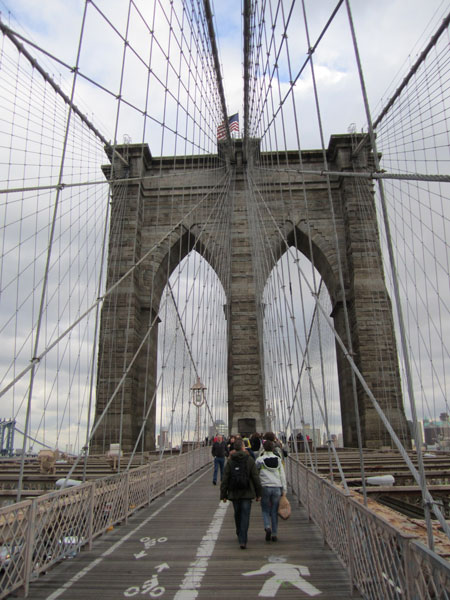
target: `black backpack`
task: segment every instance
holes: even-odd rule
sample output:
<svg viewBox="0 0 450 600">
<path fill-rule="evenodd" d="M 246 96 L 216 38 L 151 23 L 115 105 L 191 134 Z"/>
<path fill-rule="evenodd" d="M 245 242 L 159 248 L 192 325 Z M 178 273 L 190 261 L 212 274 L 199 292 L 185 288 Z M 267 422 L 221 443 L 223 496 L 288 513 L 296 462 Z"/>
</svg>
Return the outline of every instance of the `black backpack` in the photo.
<svg viewBox="0 0 450 600">
<path fill-rule="evenodd" d="M 238 461 L 230 460 L 230 467 L 231 473 L 229 483 L 229 489 L 234 490 L 243 490 L 248 488 L 249 484 L 248 457 L 247 459 Z"/>
</svg>

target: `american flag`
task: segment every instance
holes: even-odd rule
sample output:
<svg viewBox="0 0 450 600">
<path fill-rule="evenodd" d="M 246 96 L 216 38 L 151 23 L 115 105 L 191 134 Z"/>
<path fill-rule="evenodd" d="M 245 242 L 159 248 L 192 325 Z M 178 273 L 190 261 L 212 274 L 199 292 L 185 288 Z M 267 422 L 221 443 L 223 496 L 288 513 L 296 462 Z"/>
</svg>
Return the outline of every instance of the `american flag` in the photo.
<svg viewBox="0 0 450 600">
<path fill-rule="evenodd" d="M 239 135 L 239 114 L 237 113 L 229 117 L 228 121 L 230 132 L 237 132 Z M 217 140 L 226 139 L 226 122 L 224 121 L 217 127 Z"/>
<path fill-rule="evenodd" d="M 239 114 L 237 113 L 229 117 L 228 123 L 229 122 L 230 133 L 231 132 L 236 131 L 239 135 Z"/>
</svg>

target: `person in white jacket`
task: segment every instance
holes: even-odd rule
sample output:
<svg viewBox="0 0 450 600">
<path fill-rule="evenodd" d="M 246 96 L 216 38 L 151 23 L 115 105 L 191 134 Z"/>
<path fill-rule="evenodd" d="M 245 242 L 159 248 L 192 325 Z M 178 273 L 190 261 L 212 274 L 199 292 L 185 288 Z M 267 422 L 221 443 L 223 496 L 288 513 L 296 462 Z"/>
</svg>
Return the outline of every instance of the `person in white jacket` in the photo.
<svg viewBox="0 0 450 600">
<path fill-rule="evenodd" d="M 260 479 L 263 490 L 261 500 L 261 506 L 265 532 L 265 541 L 277 541 L 278 517 L 278 506 L 282 494 L 286 494 L 287 490 L 286 478 L 281 458 L 273 452 L 274 446 L 272 441 L 266 440 L 263 444 L 264 451 L 256 460 L 256 465 L 259 470 Z"/>
</svg>

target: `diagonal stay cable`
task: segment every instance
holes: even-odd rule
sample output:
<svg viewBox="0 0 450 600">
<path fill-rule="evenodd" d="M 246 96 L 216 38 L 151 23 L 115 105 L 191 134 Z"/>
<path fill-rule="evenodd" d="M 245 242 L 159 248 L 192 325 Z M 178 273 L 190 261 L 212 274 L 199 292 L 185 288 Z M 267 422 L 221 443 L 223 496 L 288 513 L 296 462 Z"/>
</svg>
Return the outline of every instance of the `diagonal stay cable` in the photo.
<svg viewBox="0 0 450 600">
<path fill-rule="evenodd" d="M 20 53 L 24 55 L 34 68 L 39 72 L 46 82 L 50 84 L 56 92 L 70 108 L 107 148 L 111 149 L 114 153 L 124 164 L 128 165 L 124 158 L 116 151 L 110 143 L 81 111 L 73 101 L 73 97 L 69 98 L 61 88 L 45 70 L 40 66 L 38 62 L 16 38 L 26 39 L 21 35 L 14 31 L 4 24 L 0 16 L 0 29 L 11 41 L 16 47 Z M 78 72 L 78 67 L 70 67 L 59 61 L 72 72 Z M 26 41 L 31 45 L 42 51 L 43 50 L 27 40 Z"/>
<path fill-rule="evenodd" d="M 331 15 L 322 30 L 315 43 L 308 49 L 308 56 L 294 78 L 290 83 L 289 89 L 281 100 L 277 109 L 273 114 L 271 120 L 267 124 L 266 128 L 260 137 L 264 137 L 269 130 L 276 117 L 291 93 L 297 82 L 304 70 L 308 65 L 312 56 L 316 50 L 327 30 L 333 21 L 344 0 L 339 0 Z"/>
<path fill-rule="evenodd" d="M 224 90 L 217 45 L 213 22 L 210 0 L 203 0 L 205 13 L 213 58 L 217 86 L 219 94 L 225 127 L 227 140 L 227 144 L 231 145 L 231 137 L 227 114 L 227 110 Z"/>
<path fill-rule="evenodd" d="M 317 390 L 311 375 L 311 373 L 308 369 L 308 374 L 309 382 L 324 424 L 329 442 L 329 448 L 333 453 L 340 475 L 342 483 L 347 494 L 348 492 L 348 488 L 344 472 L 342 468 L 339 456 L 337 453 L 335 446 L 331 439 L 331 436 L 328 425 L 328 420 L 326 417 L 326 403 L 322 408 Z M 254 189 L 261 198 L 265 208 L 271 219 L 275 222 L 273 215 L 265 202 L 261 193 L 249 174 L 249 179 L 252 183 L 252 189 Z M 299 344 L 303 357 L 308 356 L 308 343 L 304 348 L 298 336 L 298 332 L 295 330 L 294 332 Z M 309 282 L 308 281 L 308 286 L 311 292 L 316 298 L 316 304 L 320 303 L 319 302 L 318 294 L 314 292 Z M 286 295 L 285 286 L 280 285 L 280 288 L 285 299 L 286 299 Z M 289 248 L 287 241 L 282 234 L 281 238 L 284 242 L 287 248 Z M 286 310 L 290 315 L 291 308 L 287 302 L 286 305 Z M 264 228 L 262 215 L 258 214 L 258 216 Z M 301 274 L 304 275 L 299 265 L 297 266 Z M 257 210 L 261 210 L 258 205 Z M 278 226 L 276 226 L 279 232 L 280 232 Z M 279 274 L 277 271 L 277 275 L 279 278 Z"/>
<path fill-rule="evenodd" d="M 89 440 L 83 450 L 85 454 L 88 450 L 88 443 L 93 439 L 96 432 L 103 420 L 107 414 L 112 403 L 118 394 L 137 359 L 148 340 L 151 332 L 159 317 L 159 311 L 150 323 L 147 330 L 118 383 L 116 385 L 114 391 L 105 406 L 102 412 L 90 433 Z M 147 420 L 153 403 L 156 396 L 156 388 L 144 420 L 138 437 L 133 452 L 135 452 L 144 430 L 146 420 Z M 84 454 L 80 453 L 66 476 L 66 481 L 70 478 L 76 467 Z M 210 197 L 207 193 L 195 207 L 187 213 L 188 215 L 203 202 L 205 198 Z M 144 258 L 143 256 L 128 272 L 129 274 Z M 165 239 L 180 225 L 178 223 L 163 239 Z M 161 241 L 152 247 L 154 249 L 160 245 Z M 229 175 L 227 172 L 227 183 L 229 183 Z M 149 254 L 150 250 L 145 256 L 146 258 Z M 130 461 L 127 468 L 130 467 L 131 461 Z M 219 185 L 217 183 L 213 190 Z M 220 203 L 218 198 L 216 204 Z M 120 279 L 122 280 L 127 274 Z"/>
<path fill-rule="evenodd" d="M 169 281 L 167 282 L 168 287 L 180 326 L 183 336 L 194 370 L 197 377 L 199 377 L 197 366 L 190 345 L 179 311 L 173 292 L 172 287 Z M 211 418 L 212 422 L 215 422 L 212 414 L 208 403 L 205 398 L 205 403 Z"/>
<path fill-rule="evenodd" d="M 100 297 L 68 327 L 48 346 L 42 352 L 35 356 L 30 360 L 30 364 L 26 367 L 7 384 L 0 392 L 0 398 L 10 389 L 27 373 L 37 364 L 69 333 L 88 315 L 116 289 L 126 278 L 156 250 L 160 247 L 162 243 L 166 240 L 184 223 L 185 219 L 201 206 L 215 191 L 226 177 L 226 173 L 213 188 L 201 198 L 197 204 L 195 205 L 156 243 L 122 276 Z"/>
<path fill-rule="evenodd" d="M 378 182 L 384 224 L 388 249 L 389 260 L 391 269 L 395 300 L 399 325 L 402 350 L 409 398 L 414 427 L 414 436 L 419 469 L 418 476 L 416 480 L 421 489 L 425 507 L 425 514 L 429 546 L 433 550 L 433 532 L 430 515 L 430 504 L 440 523 L 443 518 L 427 489 L 421 444 L 419 440 L 417 417 L 408 346 L 405 332 L 403 312 L 400 299 L 396 265 L 393 251 L 389 220 L 387 214 L 386 201 L 384 192 L 383 181 Z M 379 170 L 379 161 L 375 136 L 363 74 L 359 51 L 357 43 L 352 14 L 348 0 L 345 0 L 357 64 L 368 126 L 374 164 L 377 171 Z M 450 528 L 444 521 L 443 528 L 450 539 Z"/>
<path fill-rule="evenodd" d="M 375 409 L 398 449 L 418 485 L 422 488 L 421 481 L 421 476 L 408 455 L 401 441 L 398 437 L 381 407 L 357 366 L 343 341 L 336 330 L 331 318 L 319 300 L 320 299 L 316 299 L 317 305 L 334 335 L 336 340 L 349 364 Z M 424 496 L 427 503 L 432 509 L 447 536 L 450 538 L 450 528 L 429 491 L 425 488 Z M 291 250 L 284 234 L 269 209 L 262 195 L 261 200 L 272 221 L 275 228 L 288 249 L 287 251 L 292 255 Z M 311 293 L 315 293 L 309 281 L 302 269 L 300 265 L 297 265 L 302 277 Z"/>
</svg>

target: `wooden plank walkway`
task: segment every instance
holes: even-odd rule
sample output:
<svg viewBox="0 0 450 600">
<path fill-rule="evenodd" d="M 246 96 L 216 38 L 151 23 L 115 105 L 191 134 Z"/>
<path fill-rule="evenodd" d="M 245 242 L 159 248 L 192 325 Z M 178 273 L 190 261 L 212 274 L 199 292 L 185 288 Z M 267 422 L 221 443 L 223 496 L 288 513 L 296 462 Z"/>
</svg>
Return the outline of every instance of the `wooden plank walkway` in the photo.
<svg viewBox="0 0 450 600">
<path fill-rule="evenodd" d="M 233 597 L 247 598 L 272 597 L 283 599 L 317 596 L 325 600 L 348 599 L 351 595 L 349 579 L 337 558 L 323 543 L 318 528 L 308 521 L 304 510 L 293 502 L 293 513 L 288 521 L 279 523 L 278 542 L 266 542 L 259 503 L 253 502 L 247 549 L 240 549 L 235 533 L 232 504 L 219 502 L 219 485 L 212 486 L 212 469 L 208 467 L 131 517 L 127 525 L 119 526 L 94 542 L 92 551 L 84 550 L 74 558 L 68 559 L 31 584 L 29 597 L 33 600 L 90 600 L 138 598 L 156 598 L 183 600 L 203 599 L 228 600 Z M 361 598 L 355 593 L 354 598 Z"/>
</svg>

